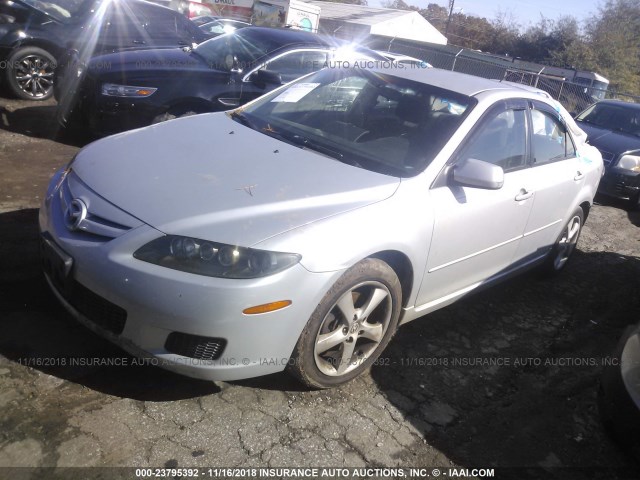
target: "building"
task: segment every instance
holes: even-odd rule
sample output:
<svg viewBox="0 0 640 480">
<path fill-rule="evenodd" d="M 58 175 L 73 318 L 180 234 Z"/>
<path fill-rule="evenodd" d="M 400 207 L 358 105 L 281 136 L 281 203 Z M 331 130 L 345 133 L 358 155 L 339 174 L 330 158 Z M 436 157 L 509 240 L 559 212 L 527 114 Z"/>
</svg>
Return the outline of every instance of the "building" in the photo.
<svg viewBox="0 0 640 480">
<path fill-rule="evenodd" d="M 350 40 L 361 40 L 372 35 L 425 42 L 445 45 L 448 39 L 417 12 L 413 11 L 379 8 L 357 5 L 337 3 L 314 0 L 303 0 L 321 8 L 319 26 L 319 33 L 325 34 Z"/>
</svg>

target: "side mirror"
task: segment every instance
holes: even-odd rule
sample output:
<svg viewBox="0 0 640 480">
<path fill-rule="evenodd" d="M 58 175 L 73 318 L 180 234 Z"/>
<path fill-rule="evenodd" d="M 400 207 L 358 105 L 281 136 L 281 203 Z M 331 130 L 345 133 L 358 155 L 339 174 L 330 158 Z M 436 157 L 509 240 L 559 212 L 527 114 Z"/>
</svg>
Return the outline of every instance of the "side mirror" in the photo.
<svg viewBox="0 0 640 480">
<path fill-rule="evenodd" d="M 273 71 L 264 69 L 260 69 L 252 74 L 250 79 L 252 83 L 261 88 L 265 88 L 270 85 L 275 86 L 282 85 L 283 81 L 280 73 Z"/>
<path fill-rule="evenodd" d="M 501 188 L 504 183 L 504 172 L 501 167 L 487 162 L 471 158 L 459 162 L 453 168 L 452 179 L 458 185 L 485 189 L 496 190 Z"/>
</svg>

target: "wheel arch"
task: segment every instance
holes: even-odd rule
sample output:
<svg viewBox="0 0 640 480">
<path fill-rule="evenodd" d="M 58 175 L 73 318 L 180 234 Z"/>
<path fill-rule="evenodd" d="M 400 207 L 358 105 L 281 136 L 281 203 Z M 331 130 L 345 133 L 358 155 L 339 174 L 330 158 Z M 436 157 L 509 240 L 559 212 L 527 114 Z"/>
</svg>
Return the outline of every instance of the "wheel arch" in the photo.
<svg viewBox="0 0 640 480">
<path fill-rule="evenodd" d="M 402 296 L 402 306 L 407 307 L 413 286 L 414 270 L 411 262 L 405 254 L 396 250 L 386 250 L 371 255 L 367 258 L 377 259 L 385 262 L 392 268 L 400 281 Z"/>
<path fill-rule="evenodd" d="M 579 205 L 582 209 L 584 214 L 583 223 L 586 222 L 587 219 L 591 208 L 591 205 L 587 200 Z"/>
<path fill-rule="evenodd" d="M 21 48 L 30 47 L 35 47 L 40 48 L 47 51 L 56 58 L 56 61 L 58 61 L 65 50 L 65 48 L 55 44 L 56 43 L 44 39 L 32 37 L 29 37 L 24 39 L 16 38 L 12 45 L 12 49 L 9 55 L 10 57 L 17 50 Z"/>
</svg>

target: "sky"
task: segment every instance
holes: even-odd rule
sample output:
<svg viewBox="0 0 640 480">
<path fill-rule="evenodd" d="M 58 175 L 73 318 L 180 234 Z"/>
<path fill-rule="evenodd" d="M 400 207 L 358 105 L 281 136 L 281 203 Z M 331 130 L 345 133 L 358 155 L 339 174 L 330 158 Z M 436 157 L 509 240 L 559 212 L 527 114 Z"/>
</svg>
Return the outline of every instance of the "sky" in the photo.
<svg viewBox="0 0 640 480">
<path fill-rule="evenodd" d="M 605 0 L 455 0 L 454 12 L 461 12 L 467 15 L 474 15 L 493 20 L 500 11 L 512 15 L 520 26 L 525 28 L 530 25 L 538 23 L 542 15 L 547 18 L 554 20 L 562 16 L 571 15 L 580 21 L 584 19 L 591 13 L 597 13 L 599 7 Z M 435 3 L 444 7 L 448 7 L 448 0 L 404 0 L 409 4 L 423 9 L 430 3 Z M 368 6 L 380 6 L 384 0 L 368 0 Z"/>
</svg>

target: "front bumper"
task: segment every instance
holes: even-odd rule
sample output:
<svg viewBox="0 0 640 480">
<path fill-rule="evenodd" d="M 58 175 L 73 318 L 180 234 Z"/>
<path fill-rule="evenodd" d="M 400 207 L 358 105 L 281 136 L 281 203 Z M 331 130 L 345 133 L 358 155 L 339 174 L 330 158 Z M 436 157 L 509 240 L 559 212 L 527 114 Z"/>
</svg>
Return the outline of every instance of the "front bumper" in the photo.
<svg viewBox="0 0 640 480">
<path fill-rule="evenodd" d="M 57 96 L 59 103 L 57 114 L 57 122 L 64 127 L 80 127 L 89 129 L 93 133 L 105 135 L 150 125 L 156 116 L 166 111 L 166 107 L 156 105 L 150 102 L 148 98 L 123 98 L 102 96 L 100 92 L 100 82 L 90 75 L 86 75 L 80 79 L 63 79 L 64 86 Z"/>
<path fill-rule="evenodd" d="M 610 196 L 623 199 L 632 199 L 640 194 L 640 174 L 615 167 L 606 167 L 605 173 L 599 185 L 598 192 Z"/>
<path fill-rule="evenodd" d="M 48 281 L 55 294 L 75 318 L 95 332 L 117 344 L 132 354 L 150 359 L 152 364 L 191 377 L 210 380 L 234 380 L 269 374 L 283 370 L 307 321 L 325 293 L 342 272 L 311 273 L 298 264 L 282 273 L 259 279 L 239 280 L 206 277 L 173 270 L 134 259 L 133 252 L 162 233 L 147 225 L 141 224 L 114 238 L 110 239 L 82 232 L 70 232 L 64 222 L 58 190 L 48 193 L 40 212 L 40 229 L 44 237 L 72 261 L 68 274 L 62 278 L 51 273 L 52 265 L 46 267 Z M 243 309 L 279 300 L 292 300 L 290 307 L 266 314 L 244 315 Z"/>
</svg>

